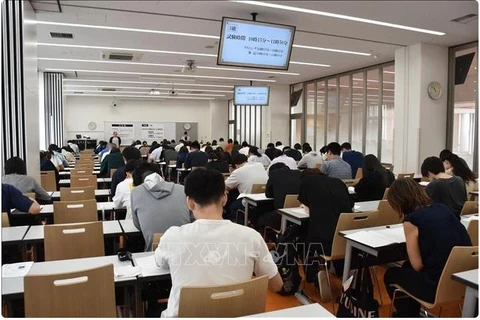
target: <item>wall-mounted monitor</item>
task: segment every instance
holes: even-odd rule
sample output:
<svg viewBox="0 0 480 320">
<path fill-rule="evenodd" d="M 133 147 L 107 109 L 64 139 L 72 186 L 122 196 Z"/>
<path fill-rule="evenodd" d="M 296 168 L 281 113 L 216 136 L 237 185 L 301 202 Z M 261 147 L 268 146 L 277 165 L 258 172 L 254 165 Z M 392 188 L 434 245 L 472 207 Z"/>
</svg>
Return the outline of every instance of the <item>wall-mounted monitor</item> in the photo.
<svg viewBox="0 0 480 320">
<path fill-rule="evenodd" d="M 288 70 L 293 42 L 296 28 L 291 26 L 239 19 L 224 17 L 222 21 L 222 26 L 217 63 L 218 65 L 235 66 L 269 69 Z"/>
<path fill-rule="evenodd" d="M 234 105 L 248 105 L 269 106 L 269 93 L 270 89 L 269 86 L 234 86 Z"/>
</svg>

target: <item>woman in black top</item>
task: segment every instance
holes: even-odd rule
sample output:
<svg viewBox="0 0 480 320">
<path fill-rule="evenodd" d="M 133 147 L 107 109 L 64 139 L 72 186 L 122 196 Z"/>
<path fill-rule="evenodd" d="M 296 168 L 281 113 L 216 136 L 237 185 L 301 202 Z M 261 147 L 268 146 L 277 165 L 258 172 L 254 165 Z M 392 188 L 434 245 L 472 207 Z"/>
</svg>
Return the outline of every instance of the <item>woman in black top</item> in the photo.
<svg viewBox="0 0 480 320">
<path fill-rule="evenodd" d="M 209 162 L 206 164 L 205 168 L 207 169 L 211 169 L 216 170 L 222 173 L 229 173 L 229 166 L 227 162 L 220 160 L 220 156 L 218 151 L 213 152 L 213 151 L 208 154 L 209 156 Z"/>
<path fill-rule="evenodd" d="M 226 162 L 227 164 L 231 164 L 231 156 L 229 152 L 225 152 L 223 148 L 222 147 L 218 147 L 214 150 L 218 153 L 219 157 L 219 159 Z"/>
<path fill-rule="evenodd" d="M 401 179 L 396 181 L 391 185 L 388 197 L 388 202 L 404 219 L 403 225 L 405 234 L 408 259 L 402 266 L 389 268 L 384 275 L 384 282 L 388 293 L 392 298 L 394 291 L 392 284 L 397 284 L 416 297 L 424 301 L 433 303 L 441 274 L 453 247 L 458 246 L 472 246 L 471 241 L 465 228 L 449 208 L 442 204 L 432 204 L 432 200 L 426 194 L 424 188 L 411 179 Z M 404 296 L 395 300 L 396 317 L 419 317 L 420 304 L 413 299 Z"/>
<path fill-rule="evenodd" d="M 369 201 L 380 200 L 382 199 L 386 188 L 390 186 L 395 179 L 393 173 L 383 167 L 377 157 L 371 154 L 364 156 L 363 167 L 363 178 L 359 181 L 355 187 L 355 192 L 356 192 L 358 201 Z"/>
</svg>

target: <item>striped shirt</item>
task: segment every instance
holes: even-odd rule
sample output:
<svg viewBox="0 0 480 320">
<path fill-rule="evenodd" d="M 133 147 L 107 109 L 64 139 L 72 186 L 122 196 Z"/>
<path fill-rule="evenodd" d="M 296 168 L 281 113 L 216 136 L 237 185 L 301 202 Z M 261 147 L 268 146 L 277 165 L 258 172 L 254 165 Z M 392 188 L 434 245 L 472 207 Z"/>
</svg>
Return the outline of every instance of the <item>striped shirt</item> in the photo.
<svg viewBox="0 0 480 320">
<path fill-rule="evenodd" d="M 340 156 L 334 156 L 331 161 L 326 161 L 321 167 L 321 172 L 329 177 L 341 179 L 352 179 L 352 172 L 351 167 L 346 161 L 342 160 Z"/>
</svg>

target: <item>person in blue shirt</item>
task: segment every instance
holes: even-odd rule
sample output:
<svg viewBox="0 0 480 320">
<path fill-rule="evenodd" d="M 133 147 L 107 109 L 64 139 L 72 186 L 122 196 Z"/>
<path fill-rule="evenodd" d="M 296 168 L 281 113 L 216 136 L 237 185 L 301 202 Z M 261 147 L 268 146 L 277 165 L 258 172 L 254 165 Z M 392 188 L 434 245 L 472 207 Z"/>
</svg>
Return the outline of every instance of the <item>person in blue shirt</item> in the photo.
<svg viewBox="0 0 480 320">
<path fill-rule="evenodd" d="M 345 162 L 349 163 L 352 169 L 352 179 L 355 179 L 357 172 L 357 170 L 363 166 L 363 155 L 361 152 L 355 151 L 351 149 L 351 144 L 347 142 L 346 142 L 341 145 L 342 153 L 342 158 Z"/>
<path fill-rule="evenodd" d="M 58 186 L 60 178 L 59 172 L 51 160 L 52 154 L 48 151 L 40 151 L 40 170 L 43 171 L 54 171 L 56 179 L 57 185 Z"/>
<path fill-rule="evenodd" d="M 100 141 L 97 147 L 95 148 L 94 153 L 97 154 L 97 155 L 107 147 L 107 142 L 105 141 Z"/>
<path fill-rule="evenodd" d="M 198 141 L 193 141 L 191 144 L 191 150 L 186 157 L 185 162 L 185 168 L 200 167 L 205 167 L 208 161 L 208 157 L 207 153 L 200 151 L 200 145 Z"/>
<path fill-rule="evenodd" d="M 11 185 L 2 183 L 2 212 L 6 212 L 8 214 L 11 226 L 15 226 L 22 225 L 25 219 L 16 219 L 18 218 L 22 218 L 23 214 L 13 215 L 11 213 L 12 210 L 15 209 L 21 212 L 28 213 L 32 215 L 39 214 L 41 209 L 40 205 L 34 200 L 28 197 L 24 196 L 20 190 Z"/>
</svg>

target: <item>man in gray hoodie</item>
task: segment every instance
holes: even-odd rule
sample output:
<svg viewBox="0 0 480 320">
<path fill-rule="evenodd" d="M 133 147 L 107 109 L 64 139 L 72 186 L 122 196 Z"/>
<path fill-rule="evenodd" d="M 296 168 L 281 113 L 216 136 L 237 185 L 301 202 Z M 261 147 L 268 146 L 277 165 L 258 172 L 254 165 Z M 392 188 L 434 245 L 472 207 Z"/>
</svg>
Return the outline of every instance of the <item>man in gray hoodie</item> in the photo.
<svg viewBox="0 0 480 320">
<path fill-rule="evenodd" d="M 193 218 L 188 208 L 183 186 L 178 184 L 164 181 L 159 174 L 159 169 L 156 164 L 142 163 L 135 170 L 132 176 L 134 188 L 131 193 L 131 200 L 132 216 L 134 224 L 143 234 L 145 241 L 145 251 L 152 251 L 153 233 L 163 233 L 172 226 L 180 226 L 191 222 Z"/>
</svg>

